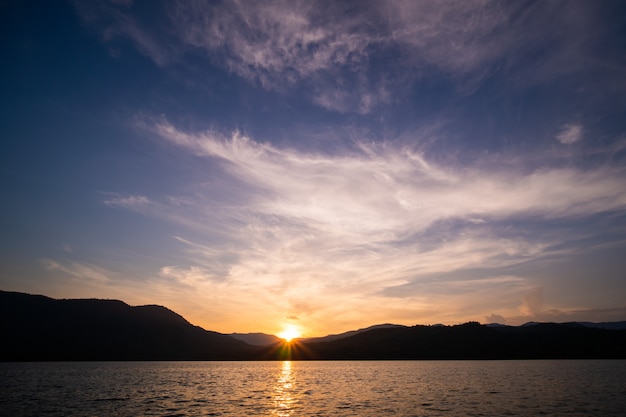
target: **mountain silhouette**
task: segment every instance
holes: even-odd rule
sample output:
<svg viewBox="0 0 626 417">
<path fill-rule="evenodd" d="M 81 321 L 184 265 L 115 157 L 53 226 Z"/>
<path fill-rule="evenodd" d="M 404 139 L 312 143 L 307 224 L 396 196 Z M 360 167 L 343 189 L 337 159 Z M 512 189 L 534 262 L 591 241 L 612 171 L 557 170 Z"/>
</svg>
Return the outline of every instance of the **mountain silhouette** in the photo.
<svg viewBox="0 0 626 417">
<path fill-rule="evenodd" d="M 290 350 L 290 358 L 296 359 L 341 360 L 354 359 L 371 360 L 416 359 L 571 359 L 594 358 L 626 358 L 626 331 L 591 327 L 575 323 L 539 323 L 532 325 L 515 327 L 511 326 L 488 326 L 473 322 L 452 326 L 424 326 L 375 328 L 352 336 L 326 342 L 304 342 Z"/>
<path fill-rule="evenodd" d="M 393 328 L 408 327 L 403 325 L 391 324 L 381 324 L 375 325 L 360 329 L 346 332 L 338 334 L 333 334 L 321 337 L 305 338 L 300 338 L 299 340 L 304 343 L 309 343 L 328 342 L 341 339 L 359 334 L 365 332 L 376 329 L 385 328 Z"/>
<path fill-rule="evenodd" d="M 256 333 L 239 335 L 258 346 L 247 343 L 232 336 L 206 330 L 191 324 L 178 314 L 162 306 L 152 305 L 132 307 L 118 300 L 78 299 L 58 300 L 39 295 L 0 291 L 0 332 L 3 340 L 0 344 L 0 361 L 144 360 L 363 360 L 428 359 L 527 359 L 626 358 L 626 330 L 623 322 L 611 323 L 528 323 L 522 326 L 484 325 L 474 322 L 451 326 L 440 325 L 424 326 L 379 325 L 327 337 L 297 340 L 291 343 L 279 342 L 268 344 L 278 339 L 274 336 Z"/>
<path fill-rule="evenodd" d="M 254 356 L 254 348 L 243 342 L 222 334 L 205 330 L 192 325 L 179 315 L 164 307 L 153 305 L 133 307 L 116 300 L 79 299 L 57 300 L 42 296 L 0 291 L 1 330 L 4 339 L 0 347 L 0 358 L 6 361 L 35 360 L 39 361 L 52 360 L 199 360 L 244 359 Z"/>
<path fill-rule="evenodd" d="M 256 332 L 258 333 L 232 333 L 228 335 L 240 341 L 243 341 L 249 345 L 260 346 L 265 346 L 272 345 L 278 343 L 282 341 L 282 339 L 274 335 L 262 333 Z"/>
</svg>

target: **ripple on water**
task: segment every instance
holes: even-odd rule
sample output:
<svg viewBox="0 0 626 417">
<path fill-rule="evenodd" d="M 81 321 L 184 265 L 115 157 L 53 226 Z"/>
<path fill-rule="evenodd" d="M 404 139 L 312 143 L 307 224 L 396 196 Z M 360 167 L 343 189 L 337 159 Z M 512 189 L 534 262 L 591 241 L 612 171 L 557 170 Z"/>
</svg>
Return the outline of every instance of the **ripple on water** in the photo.
<svg viewBox="0 0 626 417">
<path fill-rule="evenodd" d="M 152 416 L 217 416 L 221 415 L 284 416 L 349 416 L 370 417 L 383 415 L 406 416 L 514 416 L 565 415 L 577 417 L 622 415 L 626 407 L 624 384 L 626 380 L 626 361 L 435 361 L 355 362 L 292 362 L 66 363 L 0 363 L 0 416 L 57 416 L 112 415 L 127 417 L 139 415 Z"/>
</svg>

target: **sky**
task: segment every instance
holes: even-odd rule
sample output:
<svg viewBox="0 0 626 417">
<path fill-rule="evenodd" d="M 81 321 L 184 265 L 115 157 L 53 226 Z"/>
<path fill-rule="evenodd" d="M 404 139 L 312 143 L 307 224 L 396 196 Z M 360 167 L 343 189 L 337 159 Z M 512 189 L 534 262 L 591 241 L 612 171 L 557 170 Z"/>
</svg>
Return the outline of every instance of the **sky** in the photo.
<svg viewBox="0 0 626 417">
<path fill-rule="evenodd" d="M 626 4 L 614 1 L 402 1 L 35 1 L 0 1 L 0 189 L 0 289 L 65 298 L 118 298 L 131 305 L 162 304 L 209 331 L 277 333 L 291 325 L 307 336 L 319 336 L 380 324 L 455 324 L 471 321 L 517 325 L 530 321 L 626 321 Z"/>
</svg>

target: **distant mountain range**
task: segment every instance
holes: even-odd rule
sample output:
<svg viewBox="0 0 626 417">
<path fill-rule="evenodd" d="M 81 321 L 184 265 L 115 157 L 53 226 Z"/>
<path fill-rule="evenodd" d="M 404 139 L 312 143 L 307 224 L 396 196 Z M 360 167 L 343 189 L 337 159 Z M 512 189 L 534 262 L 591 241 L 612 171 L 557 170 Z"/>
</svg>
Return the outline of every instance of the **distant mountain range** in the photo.
<svg viewBox="0 0 626 417">
<path fill-rule="evenodd" d="M 388 359 L 525 359 L 626 358 L 626 329 L 612 330 L 604 328 L 590 327 L 576 323 L 541 323 L 525 326 L 488 326 L 473 322 L 451 326 L 402 326 L 382 328 L 365 331 L 352 336 L 327 342 L 305 342 L 293 349 L 292 359 L 329 359 L 336 360 L 359 359 L 377 360 Z"/>
<path fill-rule="evenodd" d="M 373 330 L 387 328 L 409 328 L 409 326 L 394 324 L 379 324 L 356 330 L 346 332 L 338 334 L 334 334 L 321 337 L 301 338 L 297 339 L 299 343 L 307 343 L 330 342 Z M 262 333 L 233 333 L 229 335 L 243 341 L 251 345 L 260 346 L 266 346 L 273 345 L 282 341 L 279 337 L 273 335 Z M 586 327 L 611 330 L 626 330 L 626 320 L 619 322 L 604 322 L 600 323 L 584 322 L 571 322 L 566 324 L 570 326 L 575 325 L 580 325 Z M 517 327 L 496 323 L 484 325 L 487 327 L 512 328 Z M 538 322 L 528 322 L 518 327 L 525 327 L 543 324 Z M 447 327 L 440 324 L 435 324 L 428 327 Z"/>
<path fill-rule="evenodd" d="M 266 346 L 273 345 L 282 341 L 282 339 L 274 335 L 262 333 L 233 333 L 228 335 L 252 345 L 259 346 Z M 336 340 L 355 335 L 362 332 L 379 328 L 400 327 L 406 327 L 406 326 L 391 324 L 382 324 L 380 325 L 376 325 L 361 329 L 338 334 L 328 335 L 323 337 L 301 338 L 297 339 L 300 343 L 321 342 L 326 342 Z"/>
<path fill-rule="evenodd" d="M 0 361 L 118 360 L 218 360 L 343 359 L 527 359 L 550 358 L 626 358 L 626 322 L 606 323 L 528 323 L 522 326 L 484 325 L 473 322 L 452 326 L 408 326 L 384 324 L 326 337 L 300 339 L 288 345 L 275 336 L 261 333 L 235 334 L 227 335 L 205 330 L 186 321 L 183 317 L 164 307 L 153 305 L 133 307 L 117 300 L 78 299 L 58 300 L 38 295 L 0 291 L 0 333 L 3 341 L 0 345 Z"/>
<path fill-rule="evenodd" d="M 348 337 L 354 336 L 361 333 L 377 329 L 390 328 L 401 328 L 407 326 L 392 324 L 380 324 L 378 325 L 374 325 L 369 327 L 351 331 L 346 332 L 339 334 L 335 334 L 322 337 L 304 338 L 298 340 L 305 343 L 310 343 L 329 342 L 341 339 Z"/>
<path fill-rule="evenodd" d="M 233 333 L 228 335 L 240 341 L 242 341 L 250 345 L 257 346 L 264 346 L 273 345 L 282 341 L 282 339 L 274 335 L 267 334 L 263 333 Z"/>
</svg>

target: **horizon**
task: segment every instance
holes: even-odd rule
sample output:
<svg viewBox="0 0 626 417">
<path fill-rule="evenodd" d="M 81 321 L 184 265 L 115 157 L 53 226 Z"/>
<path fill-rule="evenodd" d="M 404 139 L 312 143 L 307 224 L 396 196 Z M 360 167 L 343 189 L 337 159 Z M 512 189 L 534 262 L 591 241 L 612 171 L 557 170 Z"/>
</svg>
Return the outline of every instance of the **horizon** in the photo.
<svg viewBox="0 0 626 417">
<path fill-rule="evenodd" d="M 433 323 L 415 323 L 409 324 L 387 323 L 380 323 L 370 324 L 363 327 L 347 329 L 334 333 L 314 335 L 304 334 L 300 334 L 300 329 L 295 326 L 291 326 L 284 328 L 277 334 L 266 333 L 261 331 L 241 332 L 237 331 L 217 332 L 222 334 L 231 336 L 236 335 L 240 336 L 255 335 L 259 335 L 272 336 L 282 340 L 287 344 L 297 341 L 322 338 L 343 335 L 347 333 L 359 332 L 371 330 L 385 326 L 413 327 L 418 326 L 434 327 L 441 326 L 449 327 L 460 326 L 472 323 L 477 323 L 482 326 L 488 326 L 492 325 L 503 326 L 522 327 L 534 324 L 558 324 L 581 323 L 599 324 L 626 323 L 626 317 L 625 319 L 608 322 L 574 321 L 570 322 L 539 322 L 531 321 L 516 325 L 493 322 L 488 323 L 484 322 L 466 321 L 451 324 Z M 30 296 L 43 297 L 49 298 L 56 301 L 83 301 L 87 300 L 102 301 L 114 301 L 123 303 L 132 308 L 137 307 L 155 306 L 164 308 L 178 315 L 187 321 L 190 325 L 197 326 L 206 331 L 215 331 L 214 329 L 206 328 L 198 325 L 188 320 L 182 315 L 166 306 L 155 304 L 131 305 L 120 299 L 100 298 L 55 298 L 49 297 L 43 294 L 32 294 L 17 292 L 19 294 L 25 294 Z M 0 291 L 7 292 L 13 292 L 0 289 Z"/>
<path fill-rule="evenodd" d="M 156 304 L 167 307 L 197 326 L 222 333 L 279 333 L 291 329 L 305 335 L 330 335 L 379 323 L 452 325 L 470 321 L 516 325 L 532 322 L 612 322 L 626 319 L 626 63 L 623 58 L 626 5 L 610 1 L 526 2 L 469 1 L 307 2 L 184 2 L 118 0 L 98 3 L 9 0 L 3 7 L 2 123 L 0 127 L 0 179 L 5 198 L 0 208 L 0 288 L 59 298 L 118 299 L 130 305 Z"/>
</svg>

